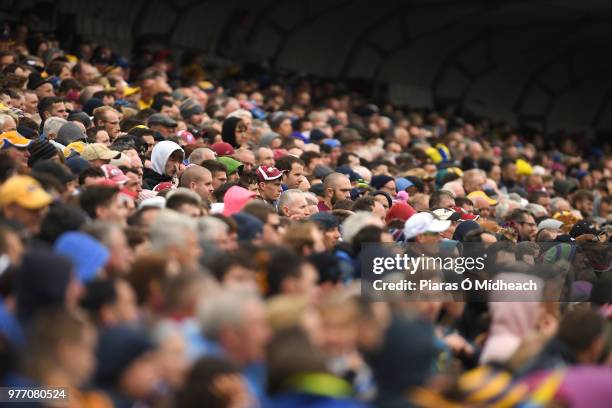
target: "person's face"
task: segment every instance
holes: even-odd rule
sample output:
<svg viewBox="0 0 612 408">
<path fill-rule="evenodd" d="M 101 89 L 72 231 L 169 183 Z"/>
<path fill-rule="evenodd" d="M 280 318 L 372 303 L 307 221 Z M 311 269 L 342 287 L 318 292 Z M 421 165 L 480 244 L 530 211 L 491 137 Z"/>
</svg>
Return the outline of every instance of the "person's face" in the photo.
<svg viewBox="0 0 612 408">
<path fill-rule="evenodd" d="M 549 215 L 550 213 L 550 204 L 551 200 L 550 196 L 541 196 L 543 197 L 539 197 L 537 201 L 537 204 L 542 205 L 546 210 Z"/>
<path fill-rule="evenodd" d="M 515 164 L 511 163 L 504 167 L 502 173 L 504 180 L 515 181 L 517 180 L 517 169 Z"/>
<path fill-rule="evenodd" d="M 117 138 L 120 132 L 120 121 L 119 116 L 116 112 L 110 111 L 111 112 L 106 112 L 105 116 L 103 120 L 104 128 L 108 134 L 111 140 L 113 140 Z"/>
<path fill-rule="evenodd" d="M 281 193 L 281 180 L 277 179 L 269 182 L 259 182 L 260 193 L 261 197 L 266 200 L 273 201 L 277 200 Z"/>
<path fill-rule="evenodd" d="M 96 363 L 95 349 L 97 338 L 97 334 L 94 328 L 90 326 L 83 327 L 82 333 L 78 341 L 65 344 L 66 347 L 61 347 L 59 351 L 61 364 L 68 373 L 70 377 L 75 383 L 74 385 L 83 385 L 89 380 L 94 372 Z"/>
<path fill-rule="evenodd" d="M 235 135 L 236 143 L 240 146 L 241 146 L 245 144 L 249 141 L 248 126 L 242 121 L 237 124 L 235 131 Z"/>
<path fill-rule="evenodd" d="M 213 192 L 214 192 L 213 181 L 212 177 L 210 173 L 205 173 L 200 179 L 193 183 L 193 185 L 191 189 L 195 191 L 201 198 L 205 199 L 210 200 Z"/>
<path fill-rule="evenodd" d="M 308 210 L 308 204 L 304 195 L 300 194 L 299 196 L 294 197 L 292 201 L 288 207 L 283 207 L 283 213 L 291 219 L 298 220 L 306 218 Z"/>
<path fill-rule="evenodd" d="M 8 154 L 15 162 L 24 167 L 28 167 L 28 159 L 30 156 L 30 151 L 26 148 L 21 148 L 12 146 L 5 150 L 9 153 Z"/>
<path fill-rule="evenodd" d="M 12 219 L 17 220 L 20 224 L 24 226 L 31 235 L 35 235 L 39 233 L 41 224 L 42 221 L 47 212 L 47 206 L 40 209 L 27 209 L 15 204 L 5 207 L 5 217 L 8 219 Z"/>
<path fill-rule="evenodd" d="M 386 192 L 390 194 L 392 197 L 395 196 L 396 192 L 396 188 L 395 181 L 391 180 L 382 187 L 381 190 Z"/>
<path fill-rule="evenodd" d="M 155 141 L 153 136 L 151 135 L 144 135 L 143 134 L 142 139 L 147 145 L 147 151 L 146 153 L 147 157 L 150 157 L 152 150 L 155 144 Z"/>
<path fill-rule="evenodd" d="M 290 136 L 293 131 L 290 119 L 286 119 L 284 120 L 283 120 L 278 129 L 277 132 L 280 136 L 286 138 Z"/>
<path fill-rule="evenodd" d="M 42 99 L 46 97 L 50 97 L 55 96 L 55 93 L 53 87 L 50 83 L 46 83 L 36 88 L 36 90 L 35 91 L 39 99 Z"/>
<path fill-rule="evenodd" d="M 137 192 L 138 193 L 142 191 L 142 178 L 137 174 L 131 171 L 129 171 L 124 174 L 128 177 L 128 181 L 125 184 L 125 188 L 131 191 Z"/>
<path fill-rule="evenodd" d="M 182 246 L 178 255 L 178 261 L 184 268 L 192 271 L 197 269 L 199 265 L 199 259 L 202 254 L 201 248 L 198 241 L 198 235 L 194 232 L 190 231 L 185 233 L 185 244 Z"/>
<path fill-rule="evenodd" d="M 113 272 L 121 275 L 126 274 L 129 272 L 134 256 L 130 247 L 129 246 L 124 231 L 118 228 L 114 228 L 112 232 L 112 239 L 108 247 L 110 254 L 106 267 Z"/>
<path fill-rule="evenodd" d="M 23 111 L 25 111 L 25 99 L 22 95 L 17 98 L 15 98 L 11 99 L 12 106 Z"/>
<path fill-rule="evenodd" d="M 450 208 L 455 206 L 455 200 L 451 197 L 444 195 L 446 196 L 442 196 L 440 203 L 441 208 Z"/>
<path fill-rule="evenodd" d="M 259 162 L 257 164 L 261 165 L 262 166 L 274 166 L 275 162 L 273 155 L 273 151 L 271 149 L 263 147 L 260 147 L 258 151 Z"/>
<path fill-rule="evenodd" d="M 158 384 L 161 379 L 161 373 L 159 361 L 159 355 L 155 352 L 146 352 L 139 357 L 123 370 L 119 379 L 119 386 L 122 393 L 135 400 L 145 400 L 150 398 L 155 392 Z"/>
<path fill-rule="evenodd" d="M 108 205 L 104 207 L 100 207 L 97 209 L 98 213 L 98 218 L 105 221 L 111 221 L 116 223 L 122 227 L 127 226 L 127 221 L 128 211 L 125 205 L 120 198 L 119 194 L 116 194 Z"/>
<path fill-rule="evenodd" d="M 302 165 L 298 163 L 293 163 L 290 172 L 285 174 L 285 182 L 290 189 L 298 188 L 302 182 L 304 178 L 304 169 Z"/>
<path fill-rule="evenodd" d="M 186 203 L 179 207 L 177 210 L 179 212 L 190 217 L 197 218 L 201 216 L 202 212 L 200 207 L 192 204 Z"/>
<path fill-rule="evenodd" d="M 222 283 L 225 287 L 230 288 L 237 288 L 256 289 L 257 287 L 256 275 L 253 270 L 240 265 L 232 265 L 229 269 L 224 276 Z"/>
<path fill-rule="evenodd" d="M 348 178 L 349 177 L 345 177 L 340 179 L 334 187 L 332 196 L 331 200 L 332 204 L 338 201 L 346 199 L 350 199 L 351 184 Z"/>
<path fill-rule="evenodd" d="M 518 223 L 518 229 L 519 235 L 521 239 L 531 241 L 535 241 L 535 237 L 537 233 L 537 224 L 532 216 L 524 216 L 522 221 Z"/>
<path fill-rule="evenodd" d="M 272 213 L 268 215 L 267 222 L 264 224 L 262 236 L 262 240 L 264 244 L 277 245 L 281 243 L 281 239 L 280 230 L 281 226 L 280 221 L 278 214 Z"/>
<path fill-rule="evenodd" d="M 173 176 L 179 173 L 180 166 L 182 163 L 182 155 L 180 151 L 176 151 L 171 154 L 166 163 L 165 168 L 165 174 L 169 176 Z"/>
<path fill-rule="evenodd" d="M 357 326 L 358 317 L 356 312 L 352 306 L 348 305 L 333 309 L 329 308 L 321 312 L 322 330 L 322 342 L 321 346 L 326 355 L 332 357 L 345 355 L 355 350 L 357 342 L 357 335 L 358 331 Z"/>
<path fill-rule="evenodd" d="M 488 203 L 484 202 L 485 203 L 480 203 L 478 207 L 478 212 L 481 218 L 485 219 L 489 219 L 491 216 L 491 207 Z"/>
<path fill-rule="evenodd" d="M 252 303 L 245 308 L 244 315 L 244 324 L 241 331 L 244 339 L 243 353 L 246 361 L 251 362 L 261 361 L 265 355 L 265 347 L 269 340 L 271 334 L 266 317 L 265 307 L 261 302 L 257 301 Z"/>
<path fill-rule="evenodd" d="M 386 211 L 382 204 L 378 201 L 375 201 L 374 204 L 372 211 L 373 215 L 379 218 L 384 222 L 386 215 Z"/>
<path fill-rule="evenodd" d="M 228 179 L 226 172 L 220 171 L 218 171 L 213 173 L 212 179 L 213 189 L 216 191 L 221 185 L 226 183 Z"/>
<path fill-rule="evenodd" d="M 116 281 L 115 289 L 117 297 L 115 302 L 112 306 L 113 315 L 114 315 L 116 323 L 131 323 L 137 321 L 139 316 L 135 293 L 132 287 L 125 281 L 121 279 Z"/>
<path fill-rule="evenodd" d="M 385 212 L 388 211 L 389 207 L 389 205 L 388 201 L 385 196 L 379 195 L 377 195 L 373 197 L 377 202 L 381 204 L 385 211 Z"/>
<path fill-rule="evenodd" d="M 14 55 L 6 55 L 0 58 L 0 69 L 4 69 L 7 66 L 11 64 L 15 63 L 15 59 Z"/>
<path fill-rule="evenodd" d="M 326 230 L 323 235 L 324 239 L 324 243 L 326 250 L 332 250 L 339 241 L 340 237 L 340 232 L 338 228 L 339 227 L 334 227 L 334 228 Z"/>
<path fill-rule="evenodd" d="M 317 289 L 317 283 L 319 278 L 319 274 L 316 268 L 311 264 L 311 263 L 307 262 L 302 265 L 301 269 L 301 273 L 299 279 L 297 283 L 297 292 L 304 295 L 309 299 L 314 299 L 316 295 Z M 318 228 L 313 228 L 316 229 L 318 232 Z"/>
<path fill-rule="evenodd" d="M 583 215 L 588 216 L 592 215 L 593 209 L 593 201 L 588 199 L 583 199 L 583 200 L 576 202 L 576 209 L 580 211 Z"/>
<path fill-rule="evenodd" d="M 25 109 L 26 113 L 30 114 L 34 114 L 37 113 L 39 100 L 37 94 L 29 92 L 25 94 Z"/>
<path fill-rule="evenodd" d="M 96 143 L 100 143 L 105 145 L 110 148 L 111 142 L 109 135 L 106 130 L 99 130 L 96 135 Z"/>
</svg>

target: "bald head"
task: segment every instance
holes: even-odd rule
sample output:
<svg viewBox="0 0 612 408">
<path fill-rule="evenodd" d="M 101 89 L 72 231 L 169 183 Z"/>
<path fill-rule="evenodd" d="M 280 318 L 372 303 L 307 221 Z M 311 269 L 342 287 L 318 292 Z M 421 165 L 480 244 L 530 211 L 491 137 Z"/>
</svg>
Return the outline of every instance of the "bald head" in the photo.
<svg viewBox="0 0 612 408">
<path fill-rule="evenodd" d="M 323 184 L 325 196 L 325 203 L 331 209 L 338 200 L 350 199 L 351 185 L 349 178 L 345 175 L 340 173 L 335 172 L 328 175 L 325 179 Z"/>
<path fill-rule="evenodd" d="M 198 164 L 202 163 L 205 160 L 215 160 L 216 156 L 214 151 L 208 148 L 196 148 L 190 155 L 188 159 L 189 163 Z"/>
<path fill-rule="evenodd" d="M 183 173 L 180 180 L 180 186 L 185 187 L 196 192 L 202 199 L 210 200 L 213 191 L 212 178 L 211 172 L 207 169 L 198 165 L 192 164 L 187 167 Z"/>
</svg>

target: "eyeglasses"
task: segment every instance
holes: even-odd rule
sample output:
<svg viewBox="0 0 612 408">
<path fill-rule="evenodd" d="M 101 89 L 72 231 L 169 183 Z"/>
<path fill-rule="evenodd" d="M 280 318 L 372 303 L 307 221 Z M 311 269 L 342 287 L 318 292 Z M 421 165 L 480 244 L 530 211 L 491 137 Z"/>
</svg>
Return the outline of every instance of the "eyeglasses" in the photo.
<svg viewBox="0 0 612 408">
<path fill-rule="evenodd" d="M 521 221 L 521 222 L 518 223 L 521 225 L 526 225 L 531 227 L 535 227 L 538 225 L 535 223 L 533 223 Z"/>
<path fill-rule="evenodd" d="M 237 129 L 236 127 L 236 132 L 240 133 L 244 133 L 247 132 L 247 128 L 238 127 Z"/>
</svg>

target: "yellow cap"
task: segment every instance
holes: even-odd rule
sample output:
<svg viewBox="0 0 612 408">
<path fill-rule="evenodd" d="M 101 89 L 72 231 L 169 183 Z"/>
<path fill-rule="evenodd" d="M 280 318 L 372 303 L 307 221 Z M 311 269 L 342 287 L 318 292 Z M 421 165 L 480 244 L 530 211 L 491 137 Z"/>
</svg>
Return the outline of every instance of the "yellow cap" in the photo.
<svg viewBox="0 0 612 408">
<path fill-rule="evenodd" d="M 32 209 L 39 209 L 49 205 L 52 201 L 52 196 L 45 191 L 36 180 L 29 176 L 18 175 L 8 178 L 5 183 L 0 186 L 0 206 L 4 207 L 11 204 L 17 204 L 23 208 Z"/>
<path fill-rule="evenodd" d="M 140 92 L 140 87 L 135 87 L 125 86 L 124 89 L 124 96 L 128 97 Z"/>
<path fill-rule="evenodd" d="M 517 174 L 520 175 L 530 175 L 533 173 L 533 169 L 531 165 L 529 163 L 522 159 L 518 159 L 516 160 Z"/>
<path fill-rule="evenodd" d="M 84 142 L 80 141 L 69 143 L 63 150 L 64 157 L 69 157 L 73 150 L 74 151 L 75 151 L 81 155 L 86 145 Z"/>
<path fill-rule="evenodd" d="M 468 199 L 472 200 L 477 197 L 481 197 L 486 201 L 487 201 L 489 205 L 495 205 L 497 204 L 497 200 L 490 198 L 484 191 L 478 190 L 479 191 L 474 191 L 468 194 L 467 197 Z"/>
<path fill-rule="evenodd" d="M 10 146 L 22 148 L 28 147 L 33 141 L 22 136 L 16 131 L 3 132 L 5 133 L 0 134 L 0 138 L 4 140 L 5 144 L 4 148 L 5 147 L 10 147 Z"/>
</svg>

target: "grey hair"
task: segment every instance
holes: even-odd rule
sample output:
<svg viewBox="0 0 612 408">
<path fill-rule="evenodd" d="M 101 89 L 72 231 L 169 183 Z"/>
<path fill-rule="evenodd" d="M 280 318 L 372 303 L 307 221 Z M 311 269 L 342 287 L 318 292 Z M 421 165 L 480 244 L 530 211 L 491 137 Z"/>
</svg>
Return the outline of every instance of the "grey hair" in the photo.
<svg viewBox="0 0 612 408">
<path fill-rule="evenodd" d="M 48 138 L 48 135 L 53 134 L 58 135 L 56 134 L 60 131 L 59 130 L 64 124 L 68 123 L 68 121 L 62 118 L 56 117 L 51 117 L 46 120 L 43 129 L 44 136 Z"/>
<path fill-rule="evenodd" d="M 303 196 L 304 194 L 305 193 L 298 189 L 291 189 L 284 191 L 280 196 L 278 200 L 278 205 L 277 205 L 279 212 L 280 212 L 282 208 L 286 206 L 288 207 L 290 203 L 292 203 L 298 195 Z"/>
<path fill-rule="evenodd" d="M 124 231 L 118 224 L 111 222 L 99 220 L 95 220 L 84 225 L 81 229 L 81 231 L 90 235 L 99 241 L 104 245 L 108 247 L 112 244 L 113 237 L 112 232 L 116 230 Z"/>
<path fill-rule="evenodd" d="M 205 154 L 208 150 L 209 151 L 214 154 L 214 153 L 211 149 L 207 148 L 195 148 L 197 149 L 193 150 L 188 159 L 189 163 L 192 164 L 200 164 L 204 159 Z"/>
<path fill-rule="evenodd" d="M 228 118 L 232 117 L 236 117 L 242 119 L 246 118 L 251 119 L 253 118 L 253 115 L 248 111 L 244 109 L 239 109 L 233 112 L 228 115 Z"/>
<path fill-rule="evenodd" d="M 228 225 L 226 223 L 215 217 L 209 216 L 198 219 L 197 224 L 197 229 L 200 241 L 209 242 L 215 240 L 217 236 L 221 233 L 227 233 L 229 229 Z"/>
<path fill-rule="evenodd" d="M 155 218 L 150 228 L 150 236 L 152 248 L 157 251 L 164 251 L 173 245 L 180 246 L 184 244 L 186 237 L 186 232 L 191 231 L 197 234 L 197 228 L 196 221 L 192 218 L 172 210 L 161 209 Z"/>
<path fill-rule="evenodd" d="M 342 237 L 345 242 L 352 244 L 353 239 L 361 229 L 367 226 L 372 225 L 383 227 L 382 221 L 378 218 L 373 216 L 371 213 L 363 211 L 358 211 L 347 218 L 342 225 Z"/>
<path fill-rule="evenodd" d="M 569 206 L 569 202 L 564 198 L 560 197 L 554 197 L 556 198 L 552 198 L 550 202 L 551 214 L 552 215 L 553 215 L 561 210 L 559 208 L 560 204 L 566 203 L 568 207 Z"/>
<path fill-rule="evenodd" d="M 521 208 L 520 204 L 517 202 L 508 198 L 500 200 L 495 208 L 496 221 L 500 224 L 504 222 L 507 215 L 509 215 L 514 209 Z"/>
<path fill-rule="evenodd" d="M 198 318 L 201 327 L 205 337 L 212 340 L 218 340 L 219 334 L 222 328 L 227 327 L 239 328 L 243 323 L 246 309 L 255 302 L 261 302 L 260 298 L 254 291 L 245 289 L 239 290 L 234 289 L 221 291 L 207 298 L 199 305 Z"/>
<path fill-rule="evenodd" d="M 14 119 L 12 116 L 6 113 L 1 113 L 0 116 L 0 129 L 3 129 L 6 123 L 9 119 Z"/>
<path fill-rule="evenodd" d="M 529 203 L 525 208 L 527 211 L 531 213 L 534 218 L 537 218 L 548 215 L 547 210 L 541 205 L 533 203 Z"/>
</svg>

